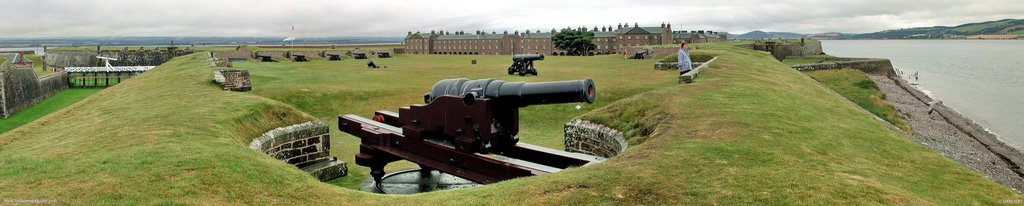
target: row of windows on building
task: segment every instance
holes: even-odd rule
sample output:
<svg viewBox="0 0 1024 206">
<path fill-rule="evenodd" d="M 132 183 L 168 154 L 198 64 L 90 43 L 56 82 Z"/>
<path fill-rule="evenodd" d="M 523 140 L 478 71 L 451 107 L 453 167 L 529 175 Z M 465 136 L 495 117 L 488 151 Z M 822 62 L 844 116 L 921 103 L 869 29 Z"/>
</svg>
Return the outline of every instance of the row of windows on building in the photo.
<svg viewBox="0 0 1024 206">
<path fill-rule="evenodd" d="M 472 46 L 439 46 L 438 50 L 439 49 L 485 49 L 489 50 L 498 49 L 500 48 L 497 46 L 488 46 L 484 47 Z M 542 49 L 546 50 L 547 49 L 547 45 L 539 46 L 528 46 L 520 45 L 520 49 Z M 425 48 L 421 46 L 422 47 L 418 47 L 415 49 L 425 49 Z"/>
</svg>

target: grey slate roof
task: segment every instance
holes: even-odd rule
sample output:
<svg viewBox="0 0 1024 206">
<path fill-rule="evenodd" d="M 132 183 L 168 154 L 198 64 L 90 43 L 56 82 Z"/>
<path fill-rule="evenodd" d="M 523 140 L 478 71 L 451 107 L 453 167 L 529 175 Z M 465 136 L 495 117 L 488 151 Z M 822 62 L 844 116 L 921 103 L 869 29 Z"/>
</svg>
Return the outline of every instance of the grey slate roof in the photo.
<svg viewBox="0 0 1024 206">
<path fill-rule="evenodd" d="M 465 40 L 476 39 L 480 39 L 482 38 L 478 35 L 474 35 L 470 34 L 471 35 L 442 35 L 436 38 L 439 40 Z"/>
<path fill-rule="evenodd" d="M 535 33 L 525 34 L 527 35 L 523 38 L 534 39 L 549 39 L 553 36 L 550 32 L 546 32 L 544 33 Z"/>
<path fill-rule="evenodd" d="M 426 39 L 427 38 L 429 38 L 429 34 L 422 34 L 418 32 L 412 34 L 407 36 L 406 39 L 409 39 L 414 37 Z"/>
<path fill-rule="evenodd" d="M 504 38 L 505 34 L 479 34 L 481 35 L 473 34 L 467 34 L 465 35 L 442 35 L 437 37 L 436 39 L 439 40 L 465 40 L 486 39 L 500 39 Z"/>
<path fill-rule="evenodd" d="M 642 29 L 650 33 L 659 33 L 663 32 L 665 28 L 659 27 L 639 27 Z"/>
<path fill-rule="evenodd" d="M 617 32 L 593 32 L 595 38 L 610 38 L 615 37 L 616 33 Z"/>
</svg>

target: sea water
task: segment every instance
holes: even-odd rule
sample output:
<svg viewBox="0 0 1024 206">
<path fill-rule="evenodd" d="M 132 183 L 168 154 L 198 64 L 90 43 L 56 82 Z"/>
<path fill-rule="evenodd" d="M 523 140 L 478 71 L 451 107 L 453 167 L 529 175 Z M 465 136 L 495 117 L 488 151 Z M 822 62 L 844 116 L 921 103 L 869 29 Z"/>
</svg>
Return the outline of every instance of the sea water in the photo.
<svg viewBox="0 0 1024 206">
<path fill-rule="evenodd" d="M 874 57 L 890 59 L 896 69 L 903 71 L 905 78 L 918 83 L 918 87 L 951 108 L 974 120 L 998 135 L 1009 144 L 1017 148 L 1024 148 L 1024 40 L 823 40 L 823 49 L 828 54 L 841 57 Z M 917 81 L 912 77 L 917 72 Z"/>
</svg>

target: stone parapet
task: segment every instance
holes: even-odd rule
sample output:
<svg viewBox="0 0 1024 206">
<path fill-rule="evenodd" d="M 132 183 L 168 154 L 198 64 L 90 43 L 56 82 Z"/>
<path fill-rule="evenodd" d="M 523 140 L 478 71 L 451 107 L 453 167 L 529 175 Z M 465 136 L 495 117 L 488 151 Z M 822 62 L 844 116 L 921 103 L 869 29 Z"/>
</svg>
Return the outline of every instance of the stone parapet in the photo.
<svg viewBox="0 0 1024 206">
<path fill-rule="evenodd" d="M 827 70 L 849 68 L 857 69 L 869 74 L 893 75 L 894 69 L 889 59 L 873 58 L 867 58 L 863 59 L 852 59 L 848 61 L 842 61 L 818 63 L 793 65 L 791 67 L 799 71 Z"/>
<path fill-rule="evenodd" d="M 678 70 L 678 62 L 656 62 L 654 66 L 655 71 L 656 70 Z M 693 62 L 692 61 L 691 68 L 695 68 L 700 66 L 704 64 L 704 62 Z"/>
<path fill-rule="evenodd" d="M 602 125 L 579 119 L 575 119 L 566 123 L 564 128 L 565 136 L 565 151 L 572 152 L 576 152 L 598 156 L 608 158 L 616 155 L 622 152 L 628 147 L 628 143 L 625 138 L 622 132 Z"/>
<path fill-rule="evenodd" d="M 68 80 L 68 76 L 66 72 L 59 72 L 38 78 L 32 68 L 16 68 L 11 64 L 4 62 L 0 67 L 0 118 L 6 118 L 43 100 L 69 87 Z"/>
<path fill-rule="evenodd" d="M 693 68 L 691 71 L 686 73 L 679 76 L 679 84 L 685 84 L 692 83 L 693 80 L 697 77 L 701 70 L 702 70 L 708 67 L 711 63 L 715 61 L 719 57 L 715 57 L 700 65 Z"/>
<path fill-rule="evenodd" d="M 239 69 L 226 69 L 224 70 L 217 70 L 213 72 L 213 81 L 221 85 L 224 90 L 243 92 L 251 90 L 251 82 L 249 78 L 249 74 L 247 70 Z"/>
<path fill-rule="evenodd" d="M 313 164 L 302 168 L 305 171 L 316 177 L 321 181 L 329 181 L 343 176 L 347 176 L 347 171 L 348 167 L 346 162 L 338 160 L 334 157 L 332 157 L 328 160 Z"/>
<path fill-rule="evenodd" d="M 330 136 L 328 126 L 322 122 L 318 121 L 312 121 L 304 123 L 288 126 L 271 130 L 252 140 L 249 147 L 253 149 L 264 153 L 270 156 L 301 168 L 309 172 L 323 181 L 334 179 L 343 176 L 347 175 L 347 163 L 336 159 L 330 156 Z"/>
</svg>

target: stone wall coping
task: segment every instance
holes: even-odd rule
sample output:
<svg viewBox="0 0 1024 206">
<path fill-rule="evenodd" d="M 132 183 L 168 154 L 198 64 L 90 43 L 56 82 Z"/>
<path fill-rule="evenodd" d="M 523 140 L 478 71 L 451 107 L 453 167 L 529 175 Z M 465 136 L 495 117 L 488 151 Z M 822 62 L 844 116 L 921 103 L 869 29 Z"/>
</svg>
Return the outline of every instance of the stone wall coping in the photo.
<svg viewBox="0 0 1024 206">
<path fill-rule="evenodd" d="M 603 125 L 580 119 L 573 119 L 565 124 L 565 151 L 570 152 L 576 152 L 608 158 L 616 155 L 626 150 L 628 146 L 628 142 L 621 131 Z M 592 145 L 588 148 L 576 148 L 579 146 L 585 146 Z M 594 135 L 592 136 L 581 136 L 583 135 Z M 582 130 L 585 132 L 580 132 Z"/>
<path fill-rule="evenodd" d="M 252 140 L 249 146 L 253 149 L 258 151 L 265 152 L 279 145 L 299 139 L 316 135 L 329 134 L 329 128 L 325 123 L 318 121 L 312 121 L 304 123 L 273 129 Z"/>
<path fill-rule="evenodd" d="M 850 60 L 842 61 L 824 62 L 820 63 L 800 64 L 792 65 L 791 67 L 800 71 L 809 70 L 813 70 L 813 68 L 817 66 L 830 65 L 834 65 L 854 63 L 861 63 L 881 61 L 891 61 L 883 58 L 846 58 Z"/>
<path fill-rule="evenodd" d="M 718 59 L 717 55 L 710 60 L 693 69 L 689 72 L 680 76 L 679 79 L 679 84 L 685 84 L 692 83 L 693 79 L 697 78 L 698 74 L 699 74 L 700 70 L 707 68 L 713 62 Z"/>
</svg>

